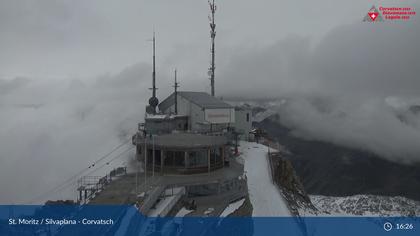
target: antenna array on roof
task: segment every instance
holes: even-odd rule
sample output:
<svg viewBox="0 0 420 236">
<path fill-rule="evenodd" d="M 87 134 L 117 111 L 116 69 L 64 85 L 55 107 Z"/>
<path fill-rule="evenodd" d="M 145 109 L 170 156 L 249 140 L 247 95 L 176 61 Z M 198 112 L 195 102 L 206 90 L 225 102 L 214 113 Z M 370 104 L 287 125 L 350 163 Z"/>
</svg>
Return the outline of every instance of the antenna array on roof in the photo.
<svg viewBox="0 0 420 236">
<path fill-rule="evenodd" d="M 175 68 L 174 75 L 174 86 L 173 84 L 174 90 L 174 105 L 175 109 L 174 113 L 177 114 L 178 114 L 178 109 L 177 94 L 178 96 L 177 91 L 178 86 L 179 88 L 179 83 L 177 81 L 177 71 Z"/>
<path fill-rule="evenodd" d="M 157 91 L 156 84 L 156 75 L 155 56 L 155 47 L 156 43 L 155 36 L 155 32 L 153 32 L 153 63 L 152 82 L 152 88 L 150 88 L 152 91 L 152 96 L 149 100 L 149 106 L 147 106 L 146 111 L 147 113 L 154 114 L 156 113 L 156 108 L 159 103 L 159 101 L 157 97 L 156 96 L 156 89 Z"/>
<path fill-rule="evenodd" d="M 210 20 L 210 26 L 211 46 L 211 65 L 209 69 L 209 72 L 211 84 L 211 95 L 215 97 L 215 44 L 216 30 L 215 17 L 215 13 L 217 9 L 217 7 L 214 0 L 208 0 L 209 5 L 210 9 L 209 22 Z"/>
</svg>

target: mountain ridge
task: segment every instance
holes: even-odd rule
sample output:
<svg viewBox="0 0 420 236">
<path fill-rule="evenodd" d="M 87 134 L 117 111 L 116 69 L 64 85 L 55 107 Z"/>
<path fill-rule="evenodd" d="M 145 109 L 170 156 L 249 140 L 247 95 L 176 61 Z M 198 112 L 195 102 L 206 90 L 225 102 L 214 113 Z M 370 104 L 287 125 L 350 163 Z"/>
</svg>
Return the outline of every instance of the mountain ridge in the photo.
<svg viewBox="0 0 420 236">
<path fill-rule="evenodd" d="M 287 149 L 290 153 L 286 158 L 290 159 L 308 194 L 312 195 L 339 196 L 348 196 L 362 194 L 388 196 L 402 196 L 419 201 L 420 199 L 420 191 L 417 190 L 420 185 L 420 164 L 415 164 L 409 165 L 390 161 L 375 154 L 365 151 L 321 141 L 307 140 L 292 135 L 292 130 L 280 123 L 279 115 L 275 114 L 259 122 L 254 123 L 255 127 L 262 129 L 272 138 L 278 142 Z"/>
</svg>

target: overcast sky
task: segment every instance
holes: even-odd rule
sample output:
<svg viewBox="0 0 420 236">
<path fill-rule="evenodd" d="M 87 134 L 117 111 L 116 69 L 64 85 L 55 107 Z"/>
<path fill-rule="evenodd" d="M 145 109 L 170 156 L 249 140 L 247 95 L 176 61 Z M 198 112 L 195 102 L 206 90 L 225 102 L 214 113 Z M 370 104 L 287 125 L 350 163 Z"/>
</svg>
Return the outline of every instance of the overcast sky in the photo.
<svg viewBox="0 0 420 236">
<path fill-rule="evenodd" d="M 0 8 L 0 77 L 9 78 L 22 75 L 39 78 L 91 77 L 110 72 L 116 73 L 133 64 L 150 61 L 150 39 L 154 27 L 157 34 L 159 72 L 163 73 L 173 67 L 178 66 L 185 73 L 197 73 L 201 80 L 205 78 L 209 59 L 209 46 L 208 5 L 206 0 L 124 0 L 120 1 L 106 0 L 41 0 L 37 1 L 27 0 L 1 0 Z M 266 0 L 262 1 L 240 0 L 218 1 L 217 24 L 217 59 L 223 62 L 237 49 L 256 48 L 265 46 L 291 35 L 307 36 L 311 43 L 316 43 L 330 30 L 337 26 L 360 22 L 375 1 L 360 0 L 350 1 L 323 0 L 317 1 L 286 1 Z M 380 1 L 381 5 L 409 5 L 416 1 Z"/>
<path fill-rule="evenodd" d="M 108 0 L 1 0 L 0 5 L 0 146 L 0 203 L 21 202 L 44 191 L 84 168 L 135 132 L 137 123 L 142 121 L 145 103 L 150 95 L 151 65 L 151 39 L 154 28 L 157 36 L 158 95 L 161 100 L 170 93 L 173 69 L 177 66 L 182 90 L 210 90 L 207 72 L 210 59 L 210 44 L 208 18 L 209 7 L 206 0 L 125 0 L 120 1 Z M 361 0 L 281 1 L 219 0 L 216 18 L 217 28 L 216 47 L 216 94 L 226 97 L 267 98 L 289 98 L 287 105 L 275 107 L 281 115 L 284 124 L 294 128 L 297 135 L 307 138 L 327 141 L 371 151 L 391 160 L 409 162 L 420 160 L 420 116 L 407 112 L 411 105 L 420 104 L 420 58 L 420 28 L 418 16 L 406 22 L 389 22 L 369 23 L 361 21 L 373 4 L 393 7 L 408 6 L 420 9 L 416 1 L 373 1 Z M 133 157 L 129 155 L 120 163 L 126 163 Z M 65 194 L 53 197 L 65 198 Z"/>
</svg>

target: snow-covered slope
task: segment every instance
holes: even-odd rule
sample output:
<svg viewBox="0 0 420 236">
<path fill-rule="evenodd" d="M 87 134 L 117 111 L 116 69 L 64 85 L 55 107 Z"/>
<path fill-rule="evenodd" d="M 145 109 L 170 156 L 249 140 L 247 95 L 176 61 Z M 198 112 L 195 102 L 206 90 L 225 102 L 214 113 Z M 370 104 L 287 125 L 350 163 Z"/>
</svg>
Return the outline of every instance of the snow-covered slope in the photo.
<svg viewBox="0 0 420 236">
<path fill-rule="evenodd" d="M 404 197 L 393 197 L 369 195 L 358 195 L 343 197 L 335 197 L 315 195 L 310 195 L 311 200 L 315 207 L 321 212 L 320 214 L 343 216 L 350 215 L 375 216 L 420 216 L 420 202 L 408 199 Z"/>
<path fill-rule="evenodd" d="M 251 142 L 240 142 L 240 148 L 241 156 L 244 161 L 244 166 L 247 178 L 249 195 L 250 200 L 253 207 L 253 216 L 289 216 L 291 215 L 286 203 L 277 186 L 272 181 L 270 173 L 270 170 L 267 158 L 267 146 Z"/>
</svg>

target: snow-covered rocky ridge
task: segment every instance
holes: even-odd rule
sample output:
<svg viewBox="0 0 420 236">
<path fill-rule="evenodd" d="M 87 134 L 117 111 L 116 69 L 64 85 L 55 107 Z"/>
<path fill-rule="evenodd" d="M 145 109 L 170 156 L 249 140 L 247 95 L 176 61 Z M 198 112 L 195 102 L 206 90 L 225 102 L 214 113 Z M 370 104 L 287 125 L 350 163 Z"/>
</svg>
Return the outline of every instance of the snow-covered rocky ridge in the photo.
<svg viewBox="0 0 420 236">
<path fill-rule="evenodd" d="M 246 174 L 248 178 L 248 183 L 250 199 L 254 209 L 253 216 L 281 216 L 288 215 L 311 216 L 420 216 L 420 202 L 405 197 L 399 196 L 395 197 L 363 194 L 341 197 L 334 197 L 318 195 L 307 195 L 304 188 L 299 182 L 299 176 L 297 176 L 292 165 L 285 156 L 288 156 L 283 147 L 279 146 L 279 151 L 271 149 L 271 153 L 273 170 L 270 169 L 269 159 L 267 157 L 268 147 L 264 145 L 255 143 L 241 142 L 241 156 L 244 160 Z M 271 178 L 271 171 L 274 173 L 274 179 Z M 285 164 L 290 164 L 288 169 Z"/>
<path fill-rule="evenodd" d="M 349 216 L 416 216 L 420 216 L 420 202 L 415 201 L 404 197 L 374 196 L 376 195 L 358 195 L 343 197 L 337 197 L 314 195 L 310 195 L 311 200 L 315 207 L 320 211 L 320 215 Z"/>
<path fill-rule="evenodd" d="M 281 158 L 290 161 L 307 194 L 316 196 L 311 196 L 312 203 L 319 211 L 311 211 L 305 202 L 300 202 L 294 198 L 290 201 L 300 216 L 321 215 L 394 215 L 398 216 L 409 215 L 414 211 L 414 215 L 419 215 L 418 208 L 420 204 L 420 193 L 419 188 L 414 188 L 420 184 L 420 162 L 408 164 L 390 160 L 380 155 L 361 148 L 347 146 L 327 140 L 313 139 L 303 136 L 297 135 L 296 130 L 299 128 L 284 121 L 291 114 L 285 110 L 288 106 L 288 102 L 278 102 L 256 105 L 252 105 L 255 116 L 265 118 L 255 121 L 253 126 L 265 132 L 268 138 L 279 144 L 286 152 L 281 152 Z M 414 132 L 411 121 L 408 126 L 405 117 L 418 118 L 420 113 L 418 106 L 410 106 L 407 111 L 403 109 L 395 119 L 409 132 Z M 346 117 L 337 116 L 337 120 L 346 119 Z M 273 111 L 278 111 L 275 115 L 269 116 Z M 343 196 L 341 197 L 324 197 L 326 196 Z M 388 196 L 402 196 L 400 197 L 386 197 Z M 338 128 L 335 132 L 341 132 Z M 305 116 L 294 116 L 297 118 Z"/>
<path fill-rule="evenodd" d="M 245 173 L 247 177 L 249 196 L 253 209 L 253 216 L 291 216 L 287 203 L 283 197 L 278 186 L 272 182 L 267 155 L 268 147 L 261 144 L 250 142 L 240 142 L 240 147 L 241 159 L 244 163 Z"/>
</svg>

